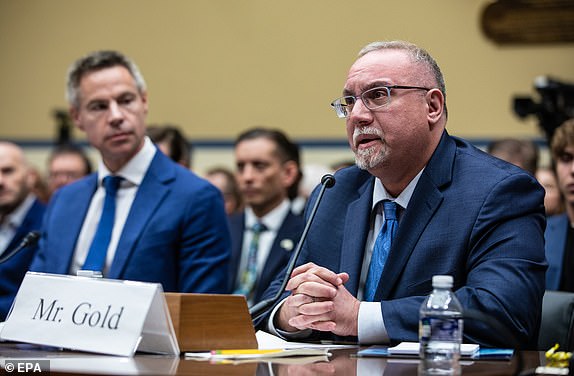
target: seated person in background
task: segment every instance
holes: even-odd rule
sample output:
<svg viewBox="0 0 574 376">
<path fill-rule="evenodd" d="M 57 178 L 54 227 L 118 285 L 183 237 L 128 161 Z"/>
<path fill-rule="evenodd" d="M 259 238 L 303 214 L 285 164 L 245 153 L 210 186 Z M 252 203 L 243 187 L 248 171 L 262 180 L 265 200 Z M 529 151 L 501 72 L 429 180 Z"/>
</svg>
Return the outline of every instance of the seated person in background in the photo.
<svg viewBox="0 0 574 376">
<path fill-rule="evenodd" d="M 144 79 L 136 65 L 121 53 L 113 51 L 96 51 L 76 61 L 69 70 L 67 92 L 71 116 L 76 126 L 85 132 L 88 140 L 100 153 L 102 160 L 96 173 L 60 188 L 52 198 L 46 212 L 39 249 L 31 267 L 33 271 L 74 275 L 81 269 L 100 272 L 107 278 L 161 283 L 166 292 L 223 293 L 227 291 L 228 266 L 230 251 L 230 238 L 221 195 L 216 188 L 184 167 L 175 163 L 158 150 L 145 134 L 145 122 L 148 109 L 148 98 Z M 101 226 L 110 222 L 112 226 Z"/>
<path fill-rule="evenodd" d="M 0 142 L 0 259 L 7 257 L 22 241 L 29 232 L 40 230 L 45 207 L 31 192 L 29 173 L 29 166 L 20 147 L 12 143 L 6 142 Z M 0 262 L 0 321 L 4 321 L 11 306 L 13 300 L 36 252 L 38 246 L 32 246 L 23 249 L 5 261 Z"/>
<path fill-rule="evenodd" d="M 447 134 L 446 92 L 443 76 L 435 60 L 424 50 L 406 41 L 375 42 L 364 47 L 348 73 L 342 97 L 332 102 L 337 115 L 345 119 L 348 141 L 356 159 L 356 166 L 335 172 L 336 184 L 326 192 L 315 216 L 296 268 L 287 284 L 285 298 L 268 316 L 256 324 L 282 336 L 299 340 L 320 338 L 358 340 L 361 344 L 418 341 L 419 311 L 422 302 L 432 289 L 433 275 L 453 275 L 454 291 L 465 310 L 477 310 L 497 320 L 526 348 L 536 348 L 544 287 L 545 260 L 543 232 L 545 221 L 543 202 L 544 192 L 533 176 L 513 165 L 484 153 L 465 141 Z M 491 346 L 510 346 L 514 343 L 479 321 L 466 320 L 464 324 L 464 341 Z M 264 299 L 275 295 L 282 279 L 281 274 L 264 294 Z M 315 188 L 308 205 L 315 203 L 319 189 Z"/>
<path fill-rule="evenodd" d="M 245 295 L 251 305 L 259 301 L 261 295 L 271 282 L 287 264 L 304 228 L 303 218 L 292 213 L 288 190 L 298 181 L 300 174 L 299 164 L 300 160 L 298 146 L 288 139 L 286 135 L 278 130 L 263 128 L 253 128 L 244 132 L 236 139 L 234 148 L 236 167 L 236 175 L 245 205 L 245 210 L 229 217 L 232 241 L 232 253 L 230 273 L 230 292 Z"/>
<path fill-rule="evenodd" d="M 69 144 L 63 144 L 54 149 L 48 158 L 48 184 L 51 195 L 59 188 L 92 173 L 92 164 L 84 151 L 79 147 Z"/>
<path fill-rule="evenodd" d="M 218 188 L 222 193 L 224 200 L 226 213 L 229 215 L 239 212 L 243 209 L 243 199 L 237 182 L 235 176 L 232 171 L 224 167 L 215 167 L 208 170 L 205 176 L 207 180 Z"/>
<path fill-rule="evenodd" d="M 555 131 L 551 141 L 551 153 L 554 161 L 558 185 L 564 199 L 565 213 L 549 217 L 545 232 L 546 248 L 546 256 L 549 266 L 546 276 L 546 290 L 557 290 L 574 292 L 574 164 L 574 119 L 569 119 L 559 127 Z"/>
<path fill-rule="evenodd" d="M 48 184 L 47 180 L 37 167 L 29 165 L 28 168 L 28 172 L 30 183 L 31 191 L 41 203 L 45 204 L 49 201 L 51 194 Z"/>
<path fill-rule="evenodd" d="M 511 163 L 529 172 L 534 175 L 538 166 L 539 153 L 537 145 L 533 142 L 529 140 L 522 140 L 511 138 L 507 138 L 491 142 L 486 149 L 488 153 L 496 157 Z"/>
<path fill-rule="evenodd" d="M 147 127 L 146 133 L 155 145 L 166 155 L 174 161 L 191 170 L 191 155 L 192 149 L 191 145 L 177 126 L 169 125 L 151 125 Z"/>
<path fill-rule="evenodd" d="M 551 216 L 563 213 L 564 211 L 564 200 L 559 187 L 555 171 L 550 167 L 539 167 L 536 172 L 535 177 L 545 190 L 545 195 L 544 202 L 546 215 Z"/>
</svg>

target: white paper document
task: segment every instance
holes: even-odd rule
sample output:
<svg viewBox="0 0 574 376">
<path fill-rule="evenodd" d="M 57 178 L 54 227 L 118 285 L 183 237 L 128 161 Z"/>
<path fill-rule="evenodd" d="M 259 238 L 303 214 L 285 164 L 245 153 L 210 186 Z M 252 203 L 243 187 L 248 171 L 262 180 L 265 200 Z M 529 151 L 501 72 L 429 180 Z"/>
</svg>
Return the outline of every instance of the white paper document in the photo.
<svg viewBox="0 0 574 376">
<path fill-rule="evenodd" d="M 420 344 L 417 342 L 402 342 L 398 345 L 393 347 L 389 347 L 388 350 L 389 355 L 418 355 L 419 353 Z M 472 356 L 479 351 L 479 345 L 475 344 L 461 344 L 461 356 Z"/>
</svg>

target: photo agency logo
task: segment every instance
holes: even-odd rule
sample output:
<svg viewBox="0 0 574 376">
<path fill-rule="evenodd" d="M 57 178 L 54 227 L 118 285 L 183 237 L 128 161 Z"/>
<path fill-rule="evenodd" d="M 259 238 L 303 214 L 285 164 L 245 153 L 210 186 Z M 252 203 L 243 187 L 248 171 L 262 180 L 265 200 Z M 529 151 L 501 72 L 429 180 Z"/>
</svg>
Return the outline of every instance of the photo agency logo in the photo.
<svg viewBox="0 0 574 376">
<path fill-rule="evenodd" d="M 4 359 L 3 361 L 1 374 L 28 375 L 43 374 L 50 375 L 50 360 L 19 359 Z"/>
</svg>

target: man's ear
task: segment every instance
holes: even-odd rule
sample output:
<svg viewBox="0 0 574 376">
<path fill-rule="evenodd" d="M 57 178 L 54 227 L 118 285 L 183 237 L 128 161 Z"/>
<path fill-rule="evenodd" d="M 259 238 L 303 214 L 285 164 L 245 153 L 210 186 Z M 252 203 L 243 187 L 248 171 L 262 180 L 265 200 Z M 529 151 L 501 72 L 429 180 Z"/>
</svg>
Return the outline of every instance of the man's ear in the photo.
<svg viewBox="0 0 574 376">
<path fill-rule="evenodd" d="M 428 109 L 428 113 L 427 117 L 428 117 L 429 124 L 433 125 L 437 123 L 442 116 L 444 111 L 444 95 L 440 90 L 435 88 L 428 91 L 426 96 L 427 100 Z"/>
<path fill-rule="evenodd" d="M 146 116 L 148 113 L 148 96 L 147 91 L 144 91 L 140 93 L 142 101 L 144 108 L 144 112 Z"/>
<path fill-rule="evenodd" d="M 83 131 L 84 131 L 84 129 L 79 120 L 79 116 L 80 116 L 78 108 L 74 106 L 70 106 L 69 110 L 70 116 L 76 127 Z"/>
<path fill-rule="evenodd" d="M 286 163 L 285 161 L 283 168 L 284 180 L 287 187 L 288 187 L 292 186 L 297 179 L 299 174 L 299 170 L 295 161 L 287 161 Z"/>
</svg>

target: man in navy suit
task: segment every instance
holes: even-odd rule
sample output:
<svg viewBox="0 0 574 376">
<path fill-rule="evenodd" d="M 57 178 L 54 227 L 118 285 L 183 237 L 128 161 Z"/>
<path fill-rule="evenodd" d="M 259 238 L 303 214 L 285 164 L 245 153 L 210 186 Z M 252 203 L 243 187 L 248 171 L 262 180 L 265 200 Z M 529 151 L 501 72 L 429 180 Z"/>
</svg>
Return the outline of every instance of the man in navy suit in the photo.
<svg viewBox="0 0 574 376">
<path fill-rule="evenodd" d="M 17 145 L 7 142 L 0 142 L 0 259 L 6 258 L 5 262 L 0 262 L 0 322 L 5 319 L 24 276 L 28 269 L 37 249 L 36 245 L 24 248 L 12 256 L 9 256 L 20 244 L 28 232 L 40 230 L 45 207 L 31 192 L 29 178 L 29 168 L 22 150 Z"/>
<path fill-rule="evenodd" d="M 69 71 L 67 92 L 71 116 L 77 127 L 85 132 L 90 143 L 100 152 L 102 160 L 96 173 L 62 188 L 56 192 L 47 209 L 39 251 L 31 267 L 34 271 L 75 275 L 81 269 L 93 269 L 84 265 L 88 255 L 92 256 L 91 245 L 96 233 L 100 231 L 99 220 L 103 210 L 106 193 L 101 181 L 108 176 L 122 177 L 116 194 L 115 215 L 110 239 L 106 246 L 101 271 L 104 277 L 110 278 L 161 283 L 166 292 L 226 293 L 227 289 L 228 264 L 230 251 L 230 239 L 221 195 L 216 188 L 159 152 L 145 133 L 146 117 L 148 110 L 147 94 L 143 78 L 137 67 L 130 59 L 115 51 L 98 51 L 78 60 Z"/>
<path fill-rule="evenodd" d="M 259 127 L 245 131 L 236 139 L 234 148 L 238 185 L 246 206 L 244 211 L 229 216 L 232 240 L 232 254 L 230 272 L 230 291 L 246 295 L 250 304 L 258 302 L 262 294 L 287 263 L 304 227 L 304 221 L 302 217 L 292 213 L 288 190 L 296 188 L 301 177 L 299 149 L 284 133 L 278 130 Z M 256 223 L 264 225 L 264 230 L 256 235 L 253 228 Z M 256 250 L 252 242 L 255 236 L 258 240 Z"/>
<path fill-rule="evenodd" d="M 418 341 L 419 308 L 430 291 L 433 275 L 453 275 L 454 290 L 464 309 L 477 310 L 495 319 L 507 328 L 516 340 L 527 348 L 535 348 L 539 327 L 546 266 L 543 235 L 545 224 L 543 190 L 531 175 L 519 168 L 482 152 L 461 139 L 449 136 L 445 129 L 447 119 L 444 78 L 434 59 L 424 50 L 407 42 L 374 42 L 363 48 L 348 74 L 342 97 L 331 103 L 339 117 L 345 118 L 349 143 L 355 155 L 356 165 L 337 171 L 335 186 L 325 193 L 296 268 L 287 284 L 290 293 L 265 321 L 269 330 L 290 338 L 343 337 L 365 343 L 395 343 L 401 341 Z M 393 201 L 397 207 L 398 227 L 386 259 L 377 276 L 373 298 L 366 298 L 366 286 L 376 237 L 385 220 L 379 201 Z M 476 321 L 466 320 L 464 328 L 465 340 L 483 345 L 513 346 L 513 340 Z M 276 280 L 263 297 L 273 296 L 281 282 Z M 317 199 L 317 188 L 309 199 L 311 204 Z"/>
<path fill-rule="evenodd" d="M 574 119 L 569 119 L 559 127 L 555 131 L 551 141 L 551 153 L 554 160 L 559 189 L 563 195 L 566 211 L 561 214 L 549 217 L 545 233 L 546 245 L 546 255 L 549 266 L 546 276 L 546 289 L 574 292 L 574 170 Z"/>
</svg>

